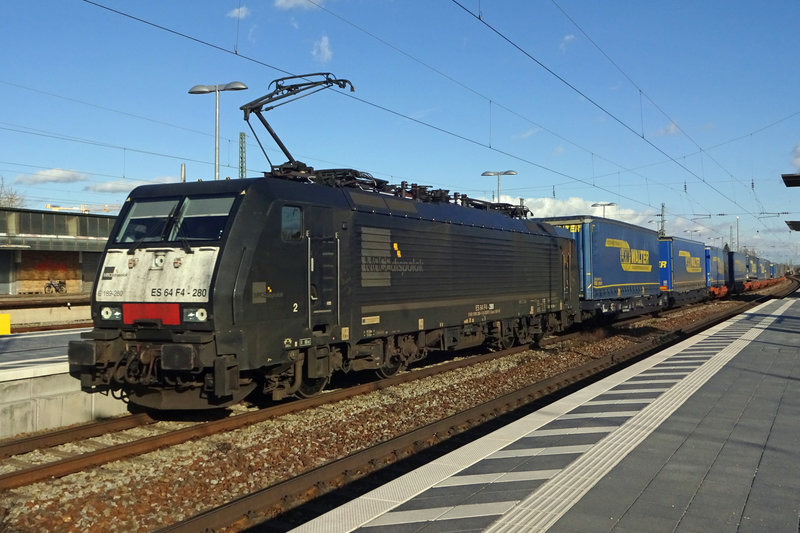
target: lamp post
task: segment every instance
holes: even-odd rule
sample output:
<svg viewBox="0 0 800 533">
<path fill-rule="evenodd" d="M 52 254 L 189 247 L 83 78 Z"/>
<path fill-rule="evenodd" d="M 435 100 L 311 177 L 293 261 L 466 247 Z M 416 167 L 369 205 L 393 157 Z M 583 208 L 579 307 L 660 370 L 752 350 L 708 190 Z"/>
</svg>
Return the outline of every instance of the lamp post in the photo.
<svg viewBox="0 0 800 533">
<path fill-rule="evenodd" d="M 602 215 L 604 219 L 605 217 L 605 208 L 608 207 L 612 206 L 616 206 L 617 204 L 613 202 L 597 202 L 599 203 L 595 203 L 591 204 L 591 207 L 602 207 Z"/>
<path fill-rule="evenodd" d="M 501 176 L 506 175 L 517 175 L 517 172 L 513 170 L 508 170 L 504 171 L 486 171 L 481 174 L 483 176 L 496 176 L 498 183 L 497 202 L 500 202 L 500 186 Z"/>
<path fill-rule="evenodd" d="M 686 232 L 690 234 L 690 241 L 693 237 L 694 232 L 695 233 L 699 234 L 698 235 L 699 238 L 700 230 L 694 229 L 690 229 L 688 230 L 683 230 Z"/>
<path fill-rule="evenodd" d="M 214 85 L 195 85 L 189 90 L 189 94 L 206 94 L 214 92 L 216 96 L 215 119 L 215 180 L 219 180 L 219 93 L 223 91 L 244 90 L 248 87 L 242 82 L 234 81 L 226 84 Z"/>
</svg>

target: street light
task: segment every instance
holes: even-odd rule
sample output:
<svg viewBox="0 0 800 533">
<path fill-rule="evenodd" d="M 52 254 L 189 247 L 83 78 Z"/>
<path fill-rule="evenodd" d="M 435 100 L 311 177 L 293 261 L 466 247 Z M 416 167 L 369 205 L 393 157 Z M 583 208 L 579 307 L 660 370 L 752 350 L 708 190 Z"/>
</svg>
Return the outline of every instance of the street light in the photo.
<svg viewBox="0 0 800 533">
<path fill-rule="evenodd" d="M 591 207 L 602 207 L 602 215 L 604 219 L 605 217 L 605 208 L 608 207 L 612 206 L 616 206 L 617 204 L 613 202 L 597 202 L 599 203 L 595 203 L 591 204 Z"/>
<path fill-rule="evenodd" d="M 242 82 L 235 81 L 226 84 L 214 85 L 195 85 L 189 90 L 189 94 L 205 94 L 214 92 L 216 96 L 215 121 L 215 180 L 219 180 L 219 92 L 224 91 L 244 90 L 248 87 Z"/>
<path fill-rule="evenodd" d="M 500 202 L 500 186 L 501 176 L 506 175 L 517 175 L 517 172 L 513 170 L 508 170 L 504 171 L 486 171 L 481 174 L 483 176 L 497 176 L 498 183 L 497 202 Z"/>
<path fill-rule="evenodd" d="M 691 229 L 687 230 L 683 230 L 686 232 L 690 234 L 690 241 L 693 237 L 693 234 L 696 233 L 698 234 L 698 238 L 700 234 L 700 230 L 696 229 L 693 230 Z"/>
</svg>

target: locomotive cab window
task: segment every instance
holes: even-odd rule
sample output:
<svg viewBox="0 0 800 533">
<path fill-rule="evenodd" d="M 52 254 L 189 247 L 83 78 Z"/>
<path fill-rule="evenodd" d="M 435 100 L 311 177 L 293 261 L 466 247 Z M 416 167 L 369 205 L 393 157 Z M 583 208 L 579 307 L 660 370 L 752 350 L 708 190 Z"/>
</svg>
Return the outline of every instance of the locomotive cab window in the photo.
<svg viewBox="0 0 800 533">
<path fill-rule="evenodd" d="M 225 228 L 229 214 L 235 198 L 231 196 L 218 197 L 186 198 L 181 205 L 180 211 L 172 228 L 169 240 L 219 240 Z"/>
<path fill-rule="evenodd" d="M 119 243 L 144 242 L 160 242 L 164 237 L 166 225 L 178 205 L 178 199 L 171 200 L 137 201 L 131 208 L 115 240 Z"/>
<path fill-rule="evenodd" d="M 302 211 L 299 207 L 287 206 L 283 206 L 281 214 L 281 238 L 285 241 L 294 241 L 302 239 L 303 229 Z"/>
<path fill-rule="evenodd" d="M 120 243 L 189 241 L 194 240 L 220 240 L 235 199 L 234 194 L 225 196 L 200 197 L 164 200 L 141 200 L 133 203 L 114 241 Z"/>
</svg>

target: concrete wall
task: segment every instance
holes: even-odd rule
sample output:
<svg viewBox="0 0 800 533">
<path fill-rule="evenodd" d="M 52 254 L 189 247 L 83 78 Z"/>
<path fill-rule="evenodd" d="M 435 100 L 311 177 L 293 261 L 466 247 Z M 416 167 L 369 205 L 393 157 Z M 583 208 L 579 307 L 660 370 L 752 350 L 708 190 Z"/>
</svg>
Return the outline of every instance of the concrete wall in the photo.
<svg viewBox="0 0 800 533">
<path fill-rule="evenodd" d="M 67 362 L 4 370 L 0 374 L 0 440 L 24 433 L 36 432 L 127 413 L 127 405 L 109 396 L 85 393 L 80 390 L 80 381 L 69 376 Z M 0 314 L 9 314 L 12 332 L 15 328 L 67 324 L 91 324 L 90 305 L 68 307 L 62 306 L 47 308 L 9 309 L 0 310 Z"/>
<path fill-rule="evenodd" d="M 4 371 L 0 376 L 0 439 L 9 438 L 20 434 L 41 431 L 90 421 L 99 418 L 106 418 L 127 413 L 127 405 L 109 396 L 85 393 L 80 390 L 80 382 L 68 375 L 68 365 L 63 363 Z"/>
</svg>

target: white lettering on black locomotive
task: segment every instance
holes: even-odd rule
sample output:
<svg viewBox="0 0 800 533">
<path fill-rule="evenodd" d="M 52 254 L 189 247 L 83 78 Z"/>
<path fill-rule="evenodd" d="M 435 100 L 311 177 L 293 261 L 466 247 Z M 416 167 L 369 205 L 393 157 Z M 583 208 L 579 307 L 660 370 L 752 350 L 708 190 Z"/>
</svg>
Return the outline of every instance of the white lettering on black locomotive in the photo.
<svg viewBox="0 0 800 533">
<path fill-rule="evenodd" d="M 264 282 L 252 282 L 252 303 L 255 304 L 266 303 L 268 300 L 273 299 L 284 298 L 284 292 L 274 290 L 273 287 Z"/>
<path fill-rule="evenodd" d="M 210 294 L 210 284 L 219 251 L 219 247 L 197 247 L 190 253 L 182 249 L 161 249 L 156 252 L 146 249 L 136 249 L 132 258 L 126 250 L 112 249 L 107 251 L 101 273 L 95 292 L 97 301 L 117 301 L 124 300 L 130 302 L 208 302 Z M 150 268 L 155 262 L 155 257 L 160 257 L 165 260 L 159 269 Z"/>
<path fill-rule="evenodd" d="M 397 242 L 392 242 L 390 229 L 363 227 L 361 235 L 361 287 L 391 287 L 392 273 L 402 274 L 409 273 L 420 273 L 424 271 L 424 263 L 422 259 L 415 259 L 403 258 L 401 248 Z"/>
<path fill-rule="evenodd" d="M 393 258 L 366 256 L 362 256 L 362 263 L 361 268 L 362 272 L 423 272 L 424 261 L 418 259 L 404 260 Z"/>
</svg>

